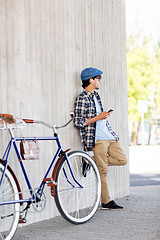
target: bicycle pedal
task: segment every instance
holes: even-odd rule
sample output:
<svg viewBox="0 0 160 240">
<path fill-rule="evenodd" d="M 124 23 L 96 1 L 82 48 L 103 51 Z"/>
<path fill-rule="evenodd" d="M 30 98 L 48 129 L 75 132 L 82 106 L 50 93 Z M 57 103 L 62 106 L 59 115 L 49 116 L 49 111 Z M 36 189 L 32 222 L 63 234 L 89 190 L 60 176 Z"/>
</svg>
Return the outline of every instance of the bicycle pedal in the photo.
<svg viewBox="0 0 160 240">
<path fill-rule="evenodd" d="M 20 224 L 22 224 L 23 222 L 23 224 L 27 222 L 27 221 L 24 217 L 23 219 L 21 215 L 20 214 L 19 223 Z"/>
<path fill-rule="evenodd" d="M 90 170 L 91 164 L 86 162 L 82 157 L 82 173 L 85 178 L 87 176 L 87 172 Z"/>
</svg>

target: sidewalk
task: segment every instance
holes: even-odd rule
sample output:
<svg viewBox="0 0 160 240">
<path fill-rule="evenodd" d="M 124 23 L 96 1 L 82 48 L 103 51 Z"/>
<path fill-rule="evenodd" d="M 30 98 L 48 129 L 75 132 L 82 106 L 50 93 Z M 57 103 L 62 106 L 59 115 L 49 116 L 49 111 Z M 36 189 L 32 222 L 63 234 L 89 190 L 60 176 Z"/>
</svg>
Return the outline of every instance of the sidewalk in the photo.
<svg viewBox="0 0 160 240">
<path fill-rule="evenodd" d="M 126 209 L 117 211 L 104 210 L 98 209 L 96 214 L 88 223 L 81 225 L 75 225 L 71 224 L 66 221 L 61 217 L 57 217 L 49 220 L 29 225 L 29 226 L 18 229 L 14 238 L 16 240 L 28 239 L 33 240 L 70 240 L 68 239 L 77 240 L 81 239 L 86 240 L 153 240 L 160 240 L 160 185 L 158 186 L 151 186 L 135 187 L 131 187 L 131 195 L 127 197 L 117 200 L 117 203 L 122 204 Z"/>
<path fill-rule="evenodd" d="M 160 174 L 160 145 L 153 145 L 147 146 L 133 146 L 129 147 L 129 156 L 130 164 L 129 162 L 130 173 L 133 174 Z"/>
<path fill-rule="evenodd" d="M 130 196 L 115 200 L 119 204 L 126 207 L 124 210 L 117 211 L 103 210 L 99 209 L 93 218 L 89 222 L 82 225 L 74 225 L 65 221 L 62 217 L 58 217 L 48 220 L 26 226 L 18 229 L 14 238 L 14 240 L 62 240 L 126 240 L 160 240 L 160 185 L 148 184 L 148 186 L 134 186 L 130 188 Z M 147 147 L 142 149 L 142 152 L 140 156 L 140 148 L 129 149 L 132 153 L 131 162 L 131 174 L 142 174 L 151 173 L 150 163 L 155 160 L 159 165 L 159 151 L 160 147 L 156 148 L 151 154 L 152 149 Z M 152 174 L 157 174 L 157 167 L 155 164 L 152 170 Z M 148 159 L 145 169 L 142 163 L 146 163 L 147 155 Z M 139 163 L 139 166 L 135 166 L 135 162 Z M 149 158 L 154 154 L 154 158 Z M 156 180 L 160 181 L 160 179 Z"/>
</svg>

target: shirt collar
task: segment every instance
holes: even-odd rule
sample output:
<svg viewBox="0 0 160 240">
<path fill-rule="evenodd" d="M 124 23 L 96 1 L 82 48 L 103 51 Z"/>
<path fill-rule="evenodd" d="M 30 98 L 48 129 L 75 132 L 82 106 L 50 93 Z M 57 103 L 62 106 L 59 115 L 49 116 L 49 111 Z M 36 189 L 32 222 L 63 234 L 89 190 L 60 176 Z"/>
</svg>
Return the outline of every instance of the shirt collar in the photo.
<svg viewBox="0 0 160 240">
<path fill-rule="evenodd" d="M 85 89 L 84 91 L 86 94 L 87 95 L 92 98 L 93 98 L 96 93 L 96 92 L 95 90 L 92 94 L 92 92 L 88 91 Z"/>
</svg>

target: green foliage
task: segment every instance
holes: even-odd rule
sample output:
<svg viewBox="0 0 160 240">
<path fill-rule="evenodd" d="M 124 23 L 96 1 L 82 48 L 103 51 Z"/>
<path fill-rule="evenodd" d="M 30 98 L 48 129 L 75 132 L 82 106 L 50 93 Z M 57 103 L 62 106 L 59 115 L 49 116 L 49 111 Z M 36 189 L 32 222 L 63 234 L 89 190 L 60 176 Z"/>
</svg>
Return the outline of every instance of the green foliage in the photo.
<svg viewBox="0 0 160 240">
<path fill-rule="evenodd" d="M 129 115 L 129 119 L 133 121 L 140 121 L 141 116 L 138 110 L 138 100 L 148 100 L 149 104 L 149 110 L 146 115 L 147 119 L 152 118 L 152 113 L 155 112 L 157 113 L 160 112 L 160 42 L 158 42 L 156 46 L 152 46 L 152 41 L 146 38 L 142 38 L 139 34 L 135 35 L 127 37 L 127 67 L 128 89 L 128 95 Z"/>
</svg>

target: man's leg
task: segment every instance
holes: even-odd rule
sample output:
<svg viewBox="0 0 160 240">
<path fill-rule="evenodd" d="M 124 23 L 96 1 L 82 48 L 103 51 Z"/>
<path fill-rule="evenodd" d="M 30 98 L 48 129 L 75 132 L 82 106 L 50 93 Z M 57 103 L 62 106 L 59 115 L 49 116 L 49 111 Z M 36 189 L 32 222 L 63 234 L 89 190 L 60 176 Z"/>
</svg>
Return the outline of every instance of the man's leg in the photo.
<svg viewBox="0 0 160 240">
<path fill-rule="evenodd" d="M 108 166 L 118 166 L 125 165 L 127 163 L 127 159 L 123 151 L 120 146 L 119 142 L 115 141 L 110 141 L 110 144 L 108 148 Z"/>
<path fill-rule="evenodd" d="M 94 149 L 93 147 L 94 157 L 94 161 L 95 161 L 99 171 L 101 178 L 102 191 L 101 198 L 102 203 L 107 203 L 111 201 L 111 197 L 110 199 L 108 188 L 107 181 L 108 161 L 107 155 L 109 144 L 110 146 L 110 141 L 108 141 L 99 140 L 97 141 L 96 141 Z"/>
</svg>

